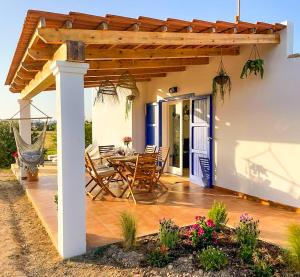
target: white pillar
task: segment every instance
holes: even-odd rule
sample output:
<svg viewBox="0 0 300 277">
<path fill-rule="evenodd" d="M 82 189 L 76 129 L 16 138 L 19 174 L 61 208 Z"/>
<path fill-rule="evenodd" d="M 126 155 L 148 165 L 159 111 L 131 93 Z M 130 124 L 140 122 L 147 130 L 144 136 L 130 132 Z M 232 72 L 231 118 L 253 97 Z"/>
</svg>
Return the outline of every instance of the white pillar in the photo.
<svg viewBox="0 0 300 277">
<path fill-rule="evenodd" d="M 31 120 L 29 119 L 31 115 L 31 104 L 30 106 L 31 100 L 26 100 L 20 99 L 18 100 L 20 112 L 19 115 L 20 118 L 29 118 L 25 120 L 19 120 L 19 131 L 20 135 L 25 142 L 29 144 L 31 144 Z M 23 169 L 25 168 L 20 168 L 19 174 L 21 175 L 19 177 L 22 179 L 26 178 L 27 175 L 25 170 Z"/>
<path fill-rule="evenodd" d="M 86 249 L 85 190 L 84 137 L 84 74 L 87 72 L 88 64 L 62 61 L 55 61 L 51 68 L 56 79 L 56 94 L 57 138 L 58 162 L 57 170 L 58 186 L 58 249 L 62 257 L 67 258 L 85 253 Z"/>
</svg>

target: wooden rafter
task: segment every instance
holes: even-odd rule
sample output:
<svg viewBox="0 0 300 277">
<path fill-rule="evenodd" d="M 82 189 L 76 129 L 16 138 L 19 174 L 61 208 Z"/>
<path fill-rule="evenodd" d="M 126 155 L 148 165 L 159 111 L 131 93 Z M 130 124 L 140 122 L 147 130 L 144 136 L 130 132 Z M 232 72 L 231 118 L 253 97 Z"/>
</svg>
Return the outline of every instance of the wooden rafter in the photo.
<svg viewBox="0 0 300 277">
<path fill-rule="evenodd" d="M 88 45 L 91 44 L 108 44 L 112 45 L 116 44 L 123 45 L 139 44 L 158 45 L 233 45 L 258 44 L 276 44 L 280 43 L 280 38 L 279 34 L 234 34 L 212 33 L 184 33 L 162 32 L 142 32 L 122 31 L 122 32 L 107 30 L 106 31 L 98 30 L 68 29 L 39 28 L 37 31 L 39 36 L 44 43 L 51 44 L 60 44 L 68 40 L 81 41 Z"/>
</svg>

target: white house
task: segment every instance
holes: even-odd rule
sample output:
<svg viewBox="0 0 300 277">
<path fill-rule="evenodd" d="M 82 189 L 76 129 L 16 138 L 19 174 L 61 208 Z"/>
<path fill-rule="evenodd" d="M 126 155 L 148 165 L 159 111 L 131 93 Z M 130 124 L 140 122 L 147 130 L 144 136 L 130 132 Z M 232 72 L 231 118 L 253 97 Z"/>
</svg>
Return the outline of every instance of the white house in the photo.
<svg viewBox="0 0 300 277">
<path fill-rule="evenodd" d="M 199 186 L 203 185 L 199 157 L 204 157 L 208 161 L 211 178 L 210 184 L 296 208 L 300 208 L 300 174 L 298 162 L 300 155 L 299 93 L 300 81 L 298 75 L 300 63 L 293 53 L 293 26 L 287 23 L 279 24 L 237 22 L 233 23 L 220 21 L 214 23 L 198 20 L 188 22 L 174 19 L 162 20 L 144 17 L 136 19 L 116 16 L 96 16 L 72 12 L 66 15 L 37 11 L 28 11 L 23 30 L 6 81 L 13 93 L 20 93 L 20 106 L 24 105 L 42 91 L 56 89 L 56 101 L 58 141 L 58 248 L 62 256 L 69 257 L 85 252 L 84 145 L 83 125 L 84 121 L 84 88 L 97 87 L 105 79 L 115 82 L 128 70 L 138 82 L 139 95 L 134 101 L 129 116 L 125 119 L 125 102 L 127 90 L 119 90 L 120 103 L 114 103 L 105 97 L 104 102 L 98 101 L 93 107 L 93 141 L 95 145 L 121 144 L 123 136 L 132 136 L 135 150 L 142 153 L 146 144 L 171 147 L 171 153 L 166 171 L 178 175 L 184 175 Z M 217 73 L 221 55 L 227 72 L 231 79 L 232 85 L 230 96 L 226 94 L 224 104 L 218 96 L 217 101 L 211 101 L 212 80 Z M 255 44 L 265 65 L 264 79 L 252 75 L 246 79 L 240 79 L 241 70 Z M 26 139 L 31 130 L 27 121 L 21 121 L 21 134 Z M 30 111 L 25 109 L 21 115 L 27 118 Z M 168 89 L 178 87 L 178 92 L 170 93 Z"/>
</svg>

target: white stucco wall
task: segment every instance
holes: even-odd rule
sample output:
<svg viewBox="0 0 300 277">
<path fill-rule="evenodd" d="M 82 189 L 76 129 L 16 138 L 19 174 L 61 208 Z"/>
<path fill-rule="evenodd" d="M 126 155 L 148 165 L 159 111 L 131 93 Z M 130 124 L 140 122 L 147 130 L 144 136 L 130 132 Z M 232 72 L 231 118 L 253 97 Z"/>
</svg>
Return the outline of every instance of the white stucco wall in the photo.
<svg viewBox="0 0 300 277">
<path fill-rule="evenodd" d="M 241 54 L 237 56 L 227 56 L 223 58 L 226 69 L 232 80 L 232 89 L 230 97 L 226 96 L 224 105 L 218 100 L 215 115 L 215 147 L 216 185 L 296 207 L 300 207 L 300 172 L 299 168 L 300 148 L 300 111 L 299 107 L 300 97 L 300 79 L 299 75 L 300 65 L 300 59 L 288 59 L 287 55 L 291 53 L 291 37 L 287 38 L 287 34 L 292 35 L 291 29 L 281 31 L 281 45 L 259 46 L 261 56 L 265 61 L 265 76 L 263 80 L 256 77 L 250 77 L 244 81 L 239 78 L 242 67 L 249 56 L 252 47 L 241 47 Z M 103 107 L 100 113 L 100 106 L 94 109 L 93 117 L 94 125 L 94 141 L 112 142 L 118 140 L 131 131 L 138 149 L 144 145 L 144 104 L 167 96 L 168 89 L 173 86 L 179 86 L 179 94 L 189 93 L 202 94 L 210 93 L 212 80 L 218 68 L 219 58 L 210 58 L 210 65 L 190 66 L 183 72 L 171 73 L 165 78 L 153 78 L 151 82 L 143 83 L 141 90 L 142 97 L 139 102 L 135 104 L 133 121 L 124 121 L 124 112 L 114 108 L 114 115 L 108 119 L 113 107 Z M 112 131 L 102 134 L 100 125 L 110 127 Z M 117 123 L 117 128 L 112 126 Z"/>
</svg>

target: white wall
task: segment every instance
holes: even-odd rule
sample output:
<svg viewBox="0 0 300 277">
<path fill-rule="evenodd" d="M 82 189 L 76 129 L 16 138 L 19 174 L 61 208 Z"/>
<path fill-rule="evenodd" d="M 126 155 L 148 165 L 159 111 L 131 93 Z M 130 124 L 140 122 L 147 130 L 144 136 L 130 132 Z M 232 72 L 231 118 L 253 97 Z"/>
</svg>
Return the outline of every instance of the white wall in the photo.
<svg viewBox="0 0 300 277">
<path fill-rule="evenodd" d="M 300 150 L 300 111 L 299 107 L 300 99 L 300 79 L 299 75 L 300 65 L 300 59 L 287 59 L 287 52 L 291 51 L 288 42 L 293 41 L 287 35 L 288 30 L 282 30 L 281 35 L 281 44 L 276 46 L 259 46 L 260 53 L 265 61 L 265 76 L 263 80 L 256 77 L 251 77 L 245 80 L 239 78 L 242 67 L 249 56 L 252 47 L 241 47 L 241 56 L 224 56 L 224 63 L 232 81 L 232 90 L 230 96 L 225 97 L 225 103 L 217 102 L 215 124 L 215 151 L 216 185 L 296 207 L 300 207 L 300 172 L 299 168 Z M 144 103 L 156 101 L 166 96 L 169 88 L 175 86 L 179 87 L 179 94 L 189 93 L 206 94 L 210 93 L 212 80 L 218 68 L 219 58 L 210 58 L 210 65 L 189 66 L 185 72 L 168 73 L 167 78 L 153 78 L 151 82 L 145 84 L 141 90 L 144 99 Z M 138 119 L 132 121 L 134 140 L 139 141 L 140 146 L 144 144 L 144 105 L 141 103 L 133 109 Z M 124 118 L 123 111 L 118 120 Z M 93 117 L 101 117 L 99 113 Z M 110 112 L 108 107 L 105 112 Z"/>
</svg>

